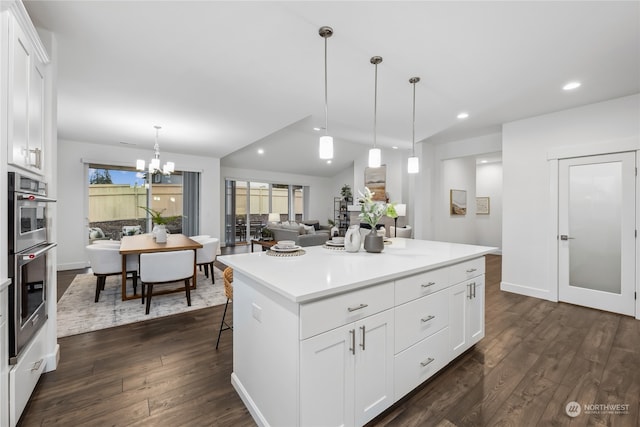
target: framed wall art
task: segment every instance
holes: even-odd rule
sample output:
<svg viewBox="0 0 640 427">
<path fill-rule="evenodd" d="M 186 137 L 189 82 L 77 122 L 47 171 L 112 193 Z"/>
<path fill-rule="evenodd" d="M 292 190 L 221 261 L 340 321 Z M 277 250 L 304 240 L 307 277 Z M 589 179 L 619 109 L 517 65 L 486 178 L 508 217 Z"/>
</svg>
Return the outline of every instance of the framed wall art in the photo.
<svg viewBox="0 0 640 427">
<path fill-rule="evenodd" d="M 450 215 L 466 215 L 467 207 L 466 194 L 466 190 L 458 190 L 450 189 Z"/>
<path fill-rule="evenodd" d="M 365 186 L 369 188 L 370 191 L 374 193 L 373 198 L 374 201 L 379 201 L 386 202 L 386 165 L 381 166 L 376 168 L 365 167 L 365 172 L 364 180 Z"/>
<path fill-rule="evenodd" d="M 490 212 L 490 198 L 488 197 L 476 197 L 476 214 L 481 215 L 488 215 Z"/>
</svg>

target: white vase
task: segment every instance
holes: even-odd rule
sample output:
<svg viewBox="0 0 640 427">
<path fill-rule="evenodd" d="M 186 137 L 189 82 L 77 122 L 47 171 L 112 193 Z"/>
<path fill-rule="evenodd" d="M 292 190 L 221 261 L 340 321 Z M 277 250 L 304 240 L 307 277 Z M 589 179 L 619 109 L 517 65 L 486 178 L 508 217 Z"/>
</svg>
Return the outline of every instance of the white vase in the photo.
<svg viewBox="0 0 640 427">
<path fill-rule="evenodd" d="M 160 224 L 155 224 L 152 232 L 157 243 L 166 243 L 167 239 L 167 235 L 168 233 L 166 229 L 166 225 Z"/>
<path fill-rule="evenodd" d="M 345 251 L 350 252 L 359 252 L 361 245 L 361 237 L 359 227 L 358 225 L 350 226 L 345 235 L 345 239 L 344 243 Z"/>
</svg>

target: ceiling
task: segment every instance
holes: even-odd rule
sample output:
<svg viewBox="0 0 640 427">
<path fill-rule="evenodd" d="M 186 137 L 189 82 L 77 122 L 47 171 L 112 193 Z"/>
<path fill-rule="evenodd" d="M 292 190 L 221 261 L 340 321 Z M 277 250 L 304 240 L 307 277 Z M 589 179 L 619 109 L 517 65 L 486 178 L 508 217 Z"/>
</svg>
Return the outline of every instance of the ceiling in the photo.
<svg viewBox="0 0 640 427">
<path fill-rule="evenodd" d="M 409 77 L 422 77 L 416 88 L 416 140 L 443 141 L 499 130 L 502 123 L 640 92 L 640 1 L 499 2 L 299 1 L 23 1 L 35 25 L 56 33 L 58 52 L 58 139 L 116 145 L 131 145 L 152 150 L 156 124 L 161 126 L 160 148 L 165 151 L 222 158 L 222 165 L 330 177 L 350 164 L 373 140 L 374 67 L 369 58 L 379 54 L 377 142 L 381 146 L 411 151 L 412 88 Z M 324 126 L 324 42 L 317 30 L 325 24 L 334 28 L 334 36 L 328 39 L 328 72 L 329 132 L 335 139 L 336 158 L 330 166 L 318 158 L 318 133 L 311 128 Z M 570 80 L 582 81 L 582 87 L 570 93 L 560 88 Z M 466 120 L 455 118 L 461 110 L 470 113 Z"/>
</svg>

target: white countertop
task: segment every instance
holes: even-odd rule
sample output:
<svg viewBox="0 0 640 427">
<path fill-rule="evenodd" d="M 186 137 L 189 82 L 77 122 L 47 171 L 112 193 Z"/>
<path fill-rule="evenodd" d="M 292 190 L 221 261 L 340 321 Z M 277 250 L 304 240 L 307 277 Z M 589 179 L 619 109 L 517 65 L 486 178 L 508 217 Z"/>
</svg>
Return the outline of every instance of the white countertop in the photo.
<svg viewBox="0 0 640 427">
<path fill-rule="evenodd" d="M 298 303 L 306 302 L 339 293 L 425 271 L 475 258 L 495 251 L 497 248 L 491 247 L 401 238 L 391 238 L 391 244 L 385 244 L 384 252 L 376 254 L 367 252 L 362 249 L 356 253 L 327 249 L 320 246 L 303 247 L 307 254 L 293 257 L 279 257 L 269 256 L 264 252 L 219 256 L 218 260 L 286 298 Z"/>
<path fill-rule="evenodd" d="M 10 279 L 4 279 L 0 280 L 0 291 L 4 290 L 4 289 L 10 285 L 11 281 Z"/>
</svg>

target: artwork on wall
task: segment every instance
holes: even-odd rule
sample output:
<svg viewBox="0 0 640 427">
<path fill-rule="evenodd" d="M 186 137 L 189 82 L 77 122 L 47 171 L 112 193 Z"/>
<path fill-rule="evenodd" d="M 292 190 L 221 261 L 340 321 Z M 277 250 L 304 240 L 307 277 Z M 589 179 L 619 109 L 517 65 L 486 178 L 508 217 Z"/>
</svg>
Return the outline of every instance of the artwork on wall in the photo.
<svg viewBox="0 0 640 427">
<path fill-rule="evenodd" d="M 372 200 L 377 201 L 386 202 L 386 164 L 376 168 L 366 167 L 365 170 L 364 182 L 365 186 L 369 188 L 370 191 L 374 193 Z"/>
<path fill-rule="evenodd" d="M 466 201 L 466 190 L 458 190 L 450 189 L 450 215 L 466 215 L 467 208 Z"/>
<path fill-rule="evenodd" d="M 476 197 L 476 214 L 484 214 L 488 215 L 490 212 L 490 198 L 488 197 Z"/>
</svg>

